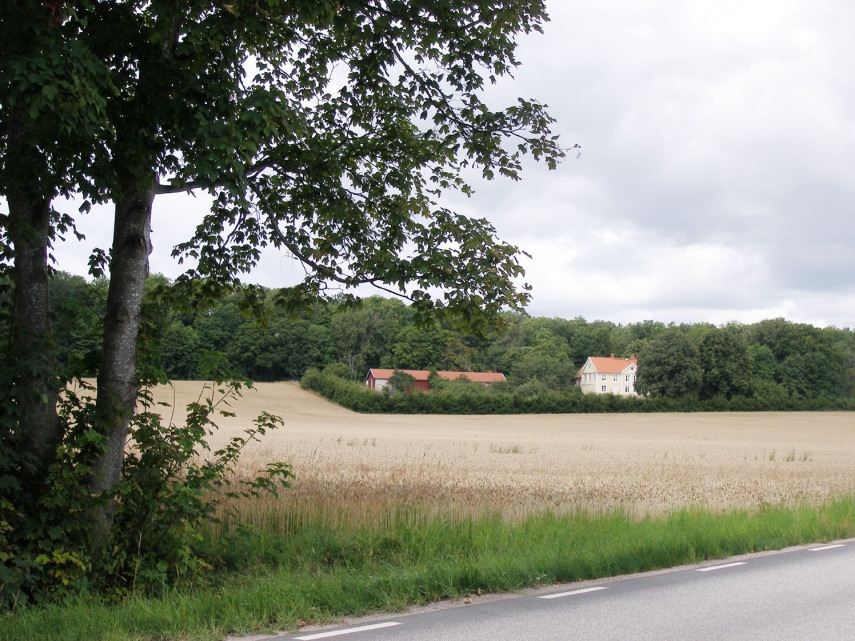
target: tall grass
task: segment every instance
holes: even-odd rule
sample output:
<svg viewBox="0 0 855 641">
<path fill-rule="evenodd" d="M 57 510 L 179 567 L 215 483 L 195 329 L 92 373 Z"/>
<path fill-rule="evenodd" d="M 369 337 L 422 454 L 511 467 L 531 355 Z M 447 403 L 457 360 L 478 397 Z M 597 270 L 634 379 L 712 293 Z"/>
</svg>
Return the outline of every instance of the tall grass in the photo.
<svg viewBox="0 0 855 641">
<path fill-rule="evenodd" d="M 585 512 L 562 514 L 544 513 L 511 520 L 495 514 L 467 515 L 403 504 L 390 508 L 385 518 L 355 522 L 353 514 L 335 525 L 335 518 L 312 510 L 285 519 L 254 514 L 252 529 L 228 528 L 206 533 L 206 550 L 216 569 L 207 577 L 188 577 L 184 584 L 155 597 L 136 596 L 121 604 L 108 604 L 83 595 L 61 605 L 24 609 L 0 618 L 0 641 L 77 641 L 143 639 L 219 639 L 227 634 L 292 629 L 305 622 L 322 622 L 378 610 L 394 610 L 434 600 L 643 571 L 749 552 L 855 536 L 855 497 L 849 496 L 815 506 L 777 507 L 719 512 L 698 508 L 639 518 L 621 510 L 598 515 Z"/>
</svg>

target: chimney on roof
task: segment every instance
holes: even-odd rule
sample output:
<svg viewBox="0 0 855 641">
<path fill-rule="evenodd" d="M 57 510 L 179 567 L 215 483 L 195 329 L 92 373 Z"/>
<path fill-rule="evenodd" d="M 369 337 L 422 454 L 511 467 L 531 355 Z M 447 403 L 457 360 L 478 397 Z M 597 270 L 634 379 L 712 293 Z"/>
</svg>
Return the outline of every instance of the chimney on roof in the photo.
<svg viewBox="0 0 855 641">
<path fill-rule="evenodd" d="M 615 358 L 615 354 L 613 353 L 611 353 L 610 356 L 611 358 Z"/>
<path fill-rule="evenodd" d="M 630 360 L 634 360 L 636 358 L 635 355 L 636 354 L 630 354 Z"/>
</svg>

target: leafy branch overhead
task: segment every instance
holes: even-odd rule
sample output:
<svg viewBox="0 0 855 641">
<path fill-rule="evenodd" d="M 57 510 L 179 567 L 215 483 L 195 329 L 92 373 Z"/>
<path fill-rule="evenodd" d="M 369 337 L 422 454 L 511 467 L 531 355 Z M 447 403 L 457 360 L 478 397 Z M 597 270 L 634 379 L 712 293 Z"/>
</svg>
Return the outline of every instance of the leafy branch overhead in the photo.
<svg viewBox="0 0 855 641">
<path fill-rule="evenodd" d="M 32 136 L 50 157 L 37 166 L 21 165 L 20 171 L 45 178 L 45 196 L 81 191 L 90 203 L 133 193 L 154 174 L 157 194 L 205 189 L 215 196 L 215 204 L 192 238 L 175 248 L 176 257 L 194 260 L 187 278 L 205 277 L 209 286 L 231 284 L 257 262 L 262 247 L 273 245 L 294 256 L 306 269 L 304 281 L 283 302 L 319 296 L 332 284 L 346 288 L 368 283 L 411 299 L 423 312 L 459 312 L 477 325 L 503 307 L 521 309 L 530 297 L 513 284 L 523 274 L 518 247 L 500 242 L 491 224 L 450 213 L 437 204 L 444 190 L 472 193 L 461 173 L 474 170 L 489 179 L 499 175 L 518 180 L 525 154 L 554 168 L 564 153 L 550 127 L 553 121 L 535 99 L 521 99 L 497 109 L 484 100 L 485 88 L 516 69 L 515 37 L 535 31 L 547 19 L 542 1 L 412 2 L 381 0 L 360 2 L 255 0 L 231 2 L 82 2 L 50 4 L 48 9 L 11 12 L 8 21 L 26 20 L 45 42 L 10 50 L 9 103 L 17 101 L 40 127 Z M 12 183 L 16 171 L 10 162 L 5 172 Z"/>
<path fill-rule="evenodd" d="M 475 167 L 486 179 L 498 174 L 517 180 L 525 153 L 554 167 L 564 153 L 550 129 L 552 120 L 538 102 L 525 99 L 498 111 L 487 105 L 481 95 L 486 85 L 515 68 L 513 33 L 535 30 L 544 17 L 541 2 L 507 10 L 505 2 L 449 3 L 367 2 L 336 4 L 334 10 L 322 11 L 322 3 L 309 3 L 313 8 L 268 14 L 280 23 L 271 40 L 245 60 L 221 67 L 227 71 L 217 87 L 221 97 L 198 107 L 189 121 L 193 129 L 181 138 L 193 144 L 168 158 L 171 178 L 160 190 L 173 191 L 203 186 L 216 195 L 214 208 L 190 240 L 176 248 L 176 255 L 199 260 L 192 274 L 226 283 L 258 261 L 260 247 L 275 245 L 297 258 L 305 268 L 305 278 L 295 292 L 285 292 L 283 302 L 319 295 L 332 283 L 347 288 L 369 283 L 406 296 L 425 312 L 452 311 L 476 319 L 505 307 L 519 309 L 530 297 L 512 284 L 522 273 L 519 248 L 499 241 L 489 222 L 464 218 L 437 205 L 444 190 L 471 191 L 461 173 Z M 228 29 L 211 29 L 208 22 L 231 21 L 253 9 L 236 3 L 226 15 L 210 15 L 176 45 L 177 59 L 200 37 L 216 50 L 211 40 Z"/>
</svg>

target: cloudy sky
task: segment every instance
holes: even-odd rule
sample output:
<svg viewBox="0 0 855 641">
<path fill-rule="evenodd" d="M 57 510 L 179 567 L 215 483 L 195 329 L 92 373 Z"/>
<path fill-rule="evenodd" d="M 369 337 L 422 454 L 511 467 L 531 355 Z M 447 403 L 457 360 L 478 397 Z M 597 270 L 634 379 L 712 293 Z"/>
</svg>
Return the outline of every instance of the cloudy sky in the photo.
<svg viewBox="0 0 855 641">
<path fill-rule="evenodd" d="M 533 165 L 518 184 L 499 180 L 477 185 L 475 197 L 451 203 L 460 211 L 492 220 L 502 238 L 530 252 L 526 280 L 534 286 L 531 315 L 602 319 L 622 323 L 652 319 L 665 322 L 751 322 L 775 316 L 822 326 L 855 327 L 855 40 L 855 6 L 847 0 L 606 0 L 546 0 L 552 19 L 543 34 L 522 39 L 515 82 L 503 85 L 496 97 L 532 96 L 548 104 L 565 146 L 581 145 L 581 157 L 571 154 L 555 172 Z M 154 214 L 152 269 L 174 277 L 180 269 L 169 257 L 171 245 L 186 237 L 194 219 L 208 206 L 203 198 L 159 197 Z M 109 245 L 109 218 L 92 215 L 80 225 L 88 239 L 57 248 L 60 267 L 83 274 L 91 247 Z M 293 283 L 296 266 L 286 256 L 268 255 L 250 279 L 270 287 Z"/>
</svg>

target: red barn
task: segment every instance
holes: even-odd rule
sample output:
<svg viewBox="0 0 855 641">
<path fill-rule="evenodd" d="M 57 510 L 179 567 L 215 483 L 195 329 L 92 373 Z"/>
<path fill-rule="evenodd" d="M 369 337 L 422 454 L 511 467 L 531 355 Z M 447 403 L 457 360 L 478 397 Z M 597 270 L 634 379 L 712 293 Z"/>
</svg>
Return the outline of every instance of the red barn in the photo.
<svg viewBox="0 0 855 641">
<path fill-rule="evenodd" d="M 396 370 L 411 375 L 415 380 L 414 389 L 428 392 L 430 388 L 428 380 L 431 372 L 427 370 L 401 370 L 377 368 L 371 368 L 368 373 L 365 384 L 370 388 L 381 392 Z M 487 385 L 498 382 L 505 382 L 505 375 L 495 372 L 471 372 L 449 371 L 437 371 L 437 375 L 446 380 L 455 380 L 464 376 L 469 380 Z"/>
</svg>

